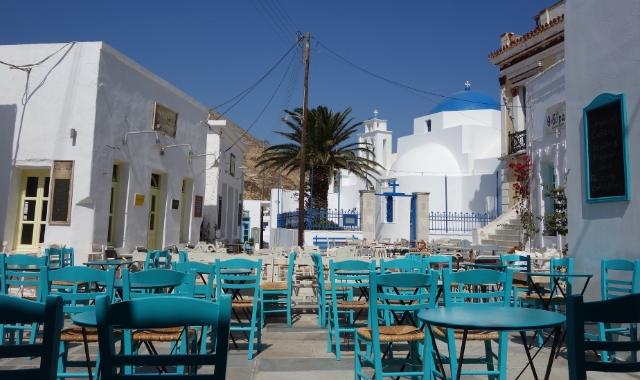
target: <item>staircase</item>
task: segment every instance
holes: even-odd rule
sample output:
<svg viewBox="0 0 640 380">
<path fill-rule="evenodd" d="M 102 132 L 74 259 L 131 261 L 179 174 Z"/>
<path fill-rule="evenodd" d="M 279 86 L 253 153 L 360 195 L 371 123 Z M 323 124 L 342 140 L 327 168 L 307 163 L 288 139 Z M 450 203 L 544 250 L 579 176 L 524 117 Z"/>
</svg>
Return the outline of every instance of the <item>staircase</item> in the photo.
<svg viewBox="0 0 640 380">
<path fill-rule="evenodd" d="M 508 221 L 503 223 L 494 230 L 492 234 L 488 234 L 488 239 L 481 239 L 481 245 L 497 245 L 499 249 L 499 252 L 508 252 L 512 247 L 520 245 L 520 233 L 517 227 L 520 223 L 518 219 L 509 219 Z"/>
<path fill-rule="evenodd" d="M 515 246 L 519 245 L 520 237 L 517 227 L 520 223 L 514 206 L 506 212 L 484 227 L 473 231 L 473 244 L 493 246 L 498 246 L 498 251 L 501 253 L 506 253 Z"/>
</svg>

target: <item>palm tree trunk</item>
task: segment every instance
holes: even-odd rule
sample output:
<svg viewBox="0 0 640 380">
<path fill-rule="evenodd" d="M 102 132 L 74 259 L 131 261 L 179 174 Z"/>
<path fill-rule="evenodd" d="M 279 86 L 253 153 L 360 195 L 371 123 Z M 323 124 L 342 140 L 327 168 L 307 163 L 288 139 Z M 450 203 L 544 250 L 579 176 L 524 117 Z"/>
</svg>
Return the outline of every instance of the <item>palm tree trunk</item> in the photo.
<svg viewBox="0 0 640 380">
<path fill-rule="evenodd" d="M 328 207 L 328 174 L 325 166 L 314 166 L 313 175 L 313 209 L 327 209 Z"/>
</svg>

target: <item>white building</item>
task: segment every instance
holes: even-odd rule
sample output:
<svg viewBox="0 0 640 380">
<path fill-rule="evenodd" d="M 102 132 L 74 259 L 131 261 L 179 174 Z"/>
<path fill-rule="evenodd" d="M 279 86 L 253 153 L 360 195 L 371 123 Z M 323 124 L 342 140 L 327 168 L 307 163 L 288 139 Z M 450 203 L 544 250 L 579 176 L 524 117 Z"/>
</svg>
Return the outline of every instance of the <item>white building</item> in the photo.
<svg viewBox="0 0 640 380">
<path fill-rule="evenodd" d="M 575 258 L 575 272 L 596 274 L 586 292 L 590 299 L 600 299 L 599 288 L 600 262 L 602 258 L 638 259 L 640 240 L 638 229 L 640 225 L 640 178 L 637 174 L 640 163 L 640 154 L 635 143 L 640 140 L 640 90 L 638 86 L 640 79 L 640 71 L 637 64 L 640 60 L 640 45 L 632 43 L 640 38 L 640 30 L 637 26 L 640 3 L 632 0 L 622 0 L 614 2 L 604 2 L 596 0 L 567 0 L 565 4 L 566 20 L 566 97 L 567 165 L 570 169 L 567 184 L 569 227 L 568 243 L 570 256 Z M 620 183 L 627 192 L 628 200 L 616 199 L 593 201 L 587 197 L 587 179 L 598 179 L 587 175 L 587 163 L 595 152 L 588 153 L 585 144 L 585 110 L 596 98 L 605 93 L 626 95 L 622 105 L 626 111 L 627 171 L 628 176 Z M 609 127 L 619 129 L 625 118 L 622 112 Z M 617 147 L 625 141 L 623 134 L 617 134 Z M 617 175 L 604 184 L 613 184 L 622 178 Z M 616 164 L 610 169 L 611 174 L 623 166 Z M 624 158 L 625 154 L 614 153 L 612 157 Z M 593 122 L 591 128 L 598 126 Z"/>
<path fill-rule="evenodd" d="M 0 64 L 0 129 L 5 133 L 0 142 L 0 150 L 4 156 L 0 161 L 0 239 L 9 251 L 35 252 L 40 243 L 55 242 L 74 247 L 77 262 L 85 261 L 92 244 L 112 245 L 124 252 L 131 252 L 136 245 L 152 249 L 169 244 L 198 242 L 205 205 L 205 172 L 209 169 L 205 161 L 214 156 L 188 158 L 189 153 L 195 155 L 225 150 L 225 139 L 231 141 L 234 136 L 228 136 L 214 147 L 217 136 L 207 126 L 209 109 L 101 41 L 84 43 L 0 46 L 0 61 L 22 65 L 44 61 L 27 71 Z M 239 237 L 239 229 L 230 227 L 238 222 L 239 192 L 228 189 L 242 189 L 241 181 L 234 178 L 222 193 L 228 238 Z M 229 166 L 231 154 L 235 155 L 235 165 L 242 165 L 242 144 L 225 153 L 224 165 Z M 220 174 L 221 182 L 229 180 Z"/>
<path fill-rule="evenodd" d="M 416 233 L 414 193 L 430 193 L 429 208 L 436 213 L 474 213 L 487 214 L 488 219 L 497 214 L 499 187 L 498 168 L 501 149 L 500 114 L 500 103 L 483 93 L 471 90 L 468 83 L 465 90 L 454 94 L 424 116 L 414 119 L 414 133 L 397 139 L 397 154 L 392 154 L 392 132 L 387 129 L 387 121 L 375 117 L 364 122 L 364 133 L 358 135 L 359 142 L 368 144 L 375 153 L 375 159 L 382 167 L 380 175 L 371 177 L 377 195 L 393 191 L 391 184 L 398 184 L 396 191 L 408 196 L 375 196 L 375 238 L 383 238 L 415 240 Z M 365 181 L 342 169 L 339 178 L 329 190 L 329 209 L 360 210 L 360 191 L 366 190 Z M 432 226 L 432 236 L 470 237 L 472 231 L 462 231 L 453 223 L 442 223 L 438 226 Z M 293 204 L 290 196 L 283 194 L 279 205 L 277 201 L 278 192 L 272 194 L 272 209 L 282 212 L 297 210 L 297 203 Z M 276 215 L 271 219 L 275 226 Z"/>
<path fill-rule="evenodd" d="M 271 222 L 270 205 L 270 201 L 252 200 L 244 200 L 243 205 L 242 234 L 241 239 L 242 242 L 250 240 L 248 239 L 253 237 L 256 248 L 265 247 L 269 245 L 270 229 Z"/>
</svg>

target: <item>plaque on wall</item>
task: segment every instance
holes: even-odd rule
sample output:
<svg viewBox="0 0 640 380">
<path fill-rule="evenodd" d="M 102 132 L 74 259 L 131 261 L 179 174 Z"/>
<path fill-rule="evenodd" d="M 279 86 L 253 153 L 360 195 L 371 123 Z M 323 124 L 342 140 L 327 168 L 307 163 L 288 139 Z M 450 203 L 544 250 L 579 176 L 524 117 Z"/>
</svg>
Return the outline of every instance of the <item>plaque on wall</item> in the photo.
<svg viewBox="0 0 640 380">
<path fill-rule="evenodd" d="M 74 161 L 54 161 L 53 173 L 52 175 L 50 204 L 49 223 L 59 225 L 70 225 L 70 210 L 72 194 L 73 172 Z"/>
<path fill-rule="evenodd" d="M 143 206 L 144 204 L 145 196 L 144 194 L 136 193 L 134 195 L 134 206 Z"/>
<path fill-rule="evenodd" d="M 155 103 L 154 110 L 152 127 L 154 131 L 162 133 L 167 136 L 174 138 L 176 137 L 177 123 L 178 113 L 158 103 Z"/>
<path fill-rule="evenodd" d="M 196 195 L 194 198 L 194 218 L 198 218 L 202 217 L 203 207 L 203 197 L 201 196 Z"/>
<path fill-rule="evenodd" d="M 617 94 L 603 93 L 596 97 L 583 111 L 583 115 L 585 150 L 585 156 L 586 202 L 591 203 L 617 201 L 626 201 L 630 199 L 627 136 L 626 111 L 625 94 Z"/>
</svg>

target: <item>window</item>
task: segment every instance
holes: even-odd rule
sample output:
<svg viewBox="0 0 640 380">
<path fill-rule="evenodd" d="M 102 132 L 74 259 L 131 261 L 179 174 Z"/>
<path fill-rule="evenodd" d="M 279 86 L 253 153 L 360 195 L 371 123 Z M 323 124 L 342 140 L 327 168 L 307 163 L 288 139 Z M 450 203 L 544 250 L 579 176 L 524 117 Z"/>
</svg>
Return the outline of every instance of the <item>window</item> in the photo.
<svg viewBox="0 0 640 380">
<path fill-rule="evenodd" d="M 388 223 L 393 223 L 394 221 L 394 197 L 392 196 L 388 196 L 384 199 L 386 199 L 386 209 L 385 216 L 386 214 L 385 221 Z"/>
<path fill-rule="evenodd" d="M 115 246 L 116 234 L 117 216 L 118 194 L 119 186 L 118 182 L 120 167 L 115 164 L 113 165 L 112 174 L 111 190 L 110 199 L 109 214 L 107 238 L 108 245 Z"/>
<path fill-rule="evenodd" d="M 217 224 L 218 230 L 221 226 L 222 216 L 222 196 L 218 196 L 218 206 L 217 204 L 218 211 L 217 220 Z"/>
<path fill-rule="evenodd" d="M 231 154 L 230 157 L 230 161 L 229 174 L 233 177 L 235 177 L 235 170 L 236 162 L 236 158 L 234 154 Z"/>
<path fill-rule="evenodd" d="M 431 132 L 431 119 L 427 119 L 429 120 L 426 120 L 427 132 Z"/>
</svg>

